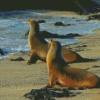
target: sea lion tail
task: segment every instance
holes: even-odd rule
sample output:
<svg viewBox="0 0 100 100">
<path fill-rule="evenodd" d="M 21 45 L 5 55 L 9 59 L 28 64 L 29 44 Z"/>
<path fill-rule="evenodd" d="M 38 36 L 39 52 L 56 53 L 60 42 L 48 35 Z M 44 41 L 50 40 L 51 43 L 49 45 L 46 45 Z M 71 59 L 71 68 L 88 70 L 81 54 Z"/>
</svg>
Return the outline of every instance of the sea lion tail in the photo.
<svg viewBox="0 0 100 100">
<path fill-rule="evenodd" d="M 93 59 L 83 58 L 82 57 L 81 62 L 90 62 L 95 61 L 97 60 Z"/>
</svg>

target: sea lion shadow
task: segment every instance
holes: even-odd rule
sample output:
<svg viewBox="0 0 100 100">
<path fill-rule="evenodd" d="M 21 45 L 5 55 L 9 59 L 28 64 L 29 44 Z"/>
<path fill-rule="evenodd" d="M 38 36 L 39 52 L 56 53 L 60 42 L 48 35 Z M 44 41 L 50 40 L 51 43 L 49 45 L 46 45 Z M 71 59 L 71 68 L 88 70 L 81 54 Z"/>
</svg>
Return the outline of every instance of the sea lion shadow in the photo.
<svg viewBox="0 0 100 100">
<path fill-rule="evenodd" d="M 55 100 L 54 97 L 56 98 L 57 96 L 57 98 L 66 97 L 73 97 L 77 95 L 78 94 L 80 94 L 80 92 L 75 93 L 71 92 L 70 93 L 68 89 L 49 89 L 43 88 L 45 89 L 32 89 L 31 92 L 25 94 L 24 97 L 28 98 L 32 100 L 34 99 L 35 100 L 41 100 L 39 99 L 44 100 Z"/>
</svg>

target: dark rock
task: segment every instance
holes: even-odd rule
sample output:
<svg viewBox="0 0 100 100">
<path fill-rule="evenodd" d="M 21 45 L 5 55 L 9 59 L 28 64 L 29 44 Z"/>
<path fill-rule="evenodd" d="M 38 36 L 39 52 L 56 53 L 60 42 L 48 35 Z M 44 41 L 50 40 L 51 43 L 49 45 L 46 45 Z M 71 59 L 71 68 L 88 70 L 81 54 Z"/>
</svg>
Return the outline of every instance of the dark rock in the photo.
<svg viewBox="0 0 100 100">
<path fill-rule="evenodd" d="M 71 33 L 67 34 L 68 35 L 63 35 L 53 34 L 49 32 L 45 31 L 40 31 L 41 36 L 44 38 L 71 38 L 76 36 L 80 36 L 79 34 L 73 33 L 75 34 Z M 28 38 L 29 30 L 24 36 L 24 38 Z"/>
<path fill-rule="evenodd" d="M 55 38 L 59 36 L 57 34 L 53 34 L 49 32 L 45 31 L 40 31 L 41 36 L 44 38 L 50 38 L 55 37 Z M 28 38 L 29 30 L 24 36 L 24 38 Z"/>
<path fill-rule="evenodd" d="M 100 21 L 100 14 L 96 15 L 93 15 L 88 17 L 88 20 L 94 20 L 99 19 Z"/>
<path fill-rule="evenodd" d="M 45 20 L 39 20 L 36 22 L 41 23 L 46 23 Z"/>
<path fill-rule="evenodd" d="M 61 22 L 57 22 L 56 21 L 55 26 L 70 26 L 72 24 L 64 24 Z"/>
<path fill-rule="evenodd" d="M 20 58 L 12 59 L 10 60 L 12 61 L 25 61 L 23 58 L 19 57 Z"/>
<path fill-rule="evenodd" d="M 4 53 L 2 49 L 0 47 L 0 55 L 4 55 Z"/>
<path fill-rule="evenodd" d="M 100 8 L 98 7 L 94 7 L 90 8 L 86 8 L 82 9 L 78 12 L 78 14 L 83 15 L 88 15 L 90 13 L 95 13 L 100 12 Z"/>
<path fill-rule="evenodd" d="M 100 66 L 96 66 L 96 65 L 91 68 L 99 68 Z"/>
<path fill-rule="evenodd" d="M 82 47 L 87 47 L 87 45 L 83 45 Z"/>
<path fill-rule="evenodd" d="M 55 38 L 59 36 L 57 34 L 53 34 L 49 32 L 45 31 L 41 31 L 40 33 L 43 38 Z"/>
<path fill-rule="evenodd" d="M 76 33 L 72 34 L 74 33 L 70 33 L 66 35 L 68 38 L 75 37 L 76 36 L 80 36 L 80 35 Z"/>
<path fill-rule="evenodd" d="M 91 10 L 92 13 L 95 13 L 100 12 L 100 8 L 98 7 L 93 7 Z"/>
<path fill-rule="evenodd" d="M 68 25 L 64 25 L 66 26 L 70 26 L 72 24 L 66 24 Z"/>
<path fill-rule="evenodd" d="M 56 100 L 52 97 L 72 97 L 76 95 L 77 94 L 71 93 L 66 89 L 49 89 L 43 88 L 45 89 L 32 89 L 31 92 L 25 94 L 24 97 L 29 98 L 32 100 Z"/>
<path fill-rule="evenodd" d="M 27 31 L 27 34 L 26 32 L 23 38 L 28 38 L 29 31 Z"/>
<path fill-rule="evenodd" d="M 56 21 L 55 26 L 66 26 L 61 22 L 57 22 Z"/>
<path fill-rule="evenodd" d="M 89 9 L 84 9 L 86 8 L 82 9 L 77 13 L 80 15 L 88 15 L 90 13 Z"/>
<path fill-rule="evenodd" d="M 46 31 L 43 31 L 40 33 L 43 38 L 71 38 L 76 36 L 80 36 L 80 35 L 75 33 L 75 34 L 70 33 L 66 35 L 62 35 L 54 34 L 51 33 Z"/>
<path fill-rule="evenodd" d="M 75 48 L 86 47 L 87 47 L 87 45 L 81 45 L 83 46 L 78 46 Z"/>
</svg>

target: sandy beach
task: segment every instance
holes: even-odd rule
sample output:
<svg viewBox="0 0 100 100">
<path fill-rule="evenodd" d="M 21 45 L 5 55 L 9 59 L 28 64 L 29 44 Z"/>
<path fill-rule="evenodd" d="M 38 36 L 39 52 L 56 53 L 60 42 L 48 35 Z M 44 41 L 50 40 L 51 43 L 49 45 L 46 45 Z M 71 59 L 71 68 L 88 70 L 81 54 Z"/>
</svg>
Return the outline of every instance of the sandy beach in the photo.
<svg viewBox="0 0 100 100">
<path fill-rule="evenodd" d="M 27 52 L 21 52 L 17 54 L 8 54 L 8 58 L 6 58 L 0 61 L 0 100 L 29 100 L 25 98 L 24 95 L 25 94 L 29 92 L 33 89 L 39 89 L 47 85 L 49 76 L 47 71 L 47 67 L 45 62 L 41 61 L 37 61 L 37 64 L 27 65 L 27 61 L 29 60 L 30 55 L 30 51 L 25 51 Z M 96 29 L 95 31 L 94 29 L 95 34 L 91 34 L 75 37 L 75 39 L 78 39 L 82 41 L 75 44 L 65 46 L 66 48 L 76 52 L 82 56 L 82 57 L 91 59 L 95 59 L 97 61 L 90 62 L 78 63 L 74 63 L 68 64 L 72 67 L 80 68 L 90 72 L 93 73 L 99 77 L 100 77 L 100 38 L 100 29 Z M 76 95 L 72 97 L 59 97 L 61 98 L 56 97 L 53 99 L 58 100 L 95 100 L 99 100 L 100 98 L 100 88 L 96 88 L 92 89 L 76 90 L 70 90 L 70 92 L 74 92 Z M 76 17 L 88 18 L 88 15 L 77 15 L 77 14 L 73 12 L 57 11 L 50 12 L 44 13 L 41 14 L 48 15 L 60 15 Z M 26 61 L 11 61 L 11 59 L 15 59 L 19 57 L 21 57 Z"/>
</svg>

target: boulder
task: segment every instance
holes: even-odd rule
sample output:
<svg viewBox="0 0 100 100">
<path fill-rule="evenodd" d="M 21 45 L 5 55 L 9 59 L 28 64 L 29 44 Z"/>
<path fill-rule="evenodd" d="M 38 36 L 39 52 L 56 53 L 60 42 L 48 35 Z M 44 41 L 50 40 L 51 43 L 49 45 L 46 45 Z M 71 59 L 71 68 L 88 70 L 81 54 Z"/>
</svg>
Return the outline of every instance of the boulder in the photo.
<svg viewBox="0 0 100 100">
<path fill-rule="evenodd" d="M 56 21 L 55 26 L 66 26 L 61 22 L 57 22 Z"/>
<path fill-rule="evenodd" d="M 39 20 L 36 22 L 41 23 L 46 23 L 45 20 Z"/>
<path fill-rule="evenodd" d="M 4 55 L 4 53 L 2 49 L 0 47 L 0 55 Z"/>
<path fill-rule="evenodd" d="M 100 14 L 96 15 L 93 15 L 88 17 L 88 20 L 94 20 L 99 19 L 100 21 Z"/>
<path fill-rule="evenodd" d="M 23 37 L 24 38 L 28 39 L 26 38 L 28 38 L 29 30 L 28 30 Z"/>
<path fill-rule="evenodd" d="M 81 36 L 79 34 L 75 33 L 70 33 L 66 35 L 61 35 L 55 34 L 45 31 L 40 31 L 41 36 L 44 38 L 71 38 L 77 36 Z M 28 38 L 29 30 L 24 36 L 24 38 Z"/>
</svg>

